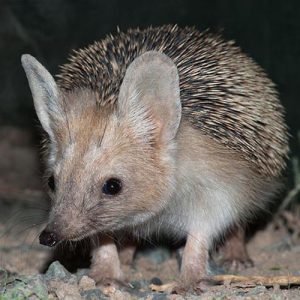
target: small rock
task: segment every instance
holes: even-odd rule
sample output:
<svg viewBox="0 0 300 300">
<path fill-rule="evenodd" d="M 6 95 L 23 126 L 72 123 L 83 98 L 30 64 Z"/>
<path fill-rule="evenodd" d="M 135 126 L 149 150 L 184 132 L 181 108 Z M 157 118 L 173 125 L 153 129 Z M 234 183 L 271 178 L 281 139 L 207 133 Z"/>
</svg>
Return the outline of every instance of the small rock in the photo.
<svg viewBox="0 0 300 300">
<path fill-rule="evenodd" d="M 81 278 L 81 279 L 79 283 L 79 286 L 83 291 L 88 290 L 94 289 L 96 288 L 95 281 L 91 278 L 85 275 Z"/>
<path fill-rule="evenodd" d="M 133 291 L 129 292 L 133 297 L 134 299 L 138 298 L 136 299 L 144 299 L 148 296 L 146 295 L 149 295 L 149 291 L 142 291 L 144 292 L 139 291 L 131 292 Z"/>
<path fill-rule="evenodd" d="M 152 298 L 152 300 L 169 300 L 169 296 L 168 298 L 167 294 L 155 294 Z"/>
<path fill-rule="evenodd" d="M 172 294 L 173 295 L 169 295 L 168 299 L 171 300 L 182 300 L 186 299 L 184 297 L 180 295 Z M 191 300 L 194 299 L 196 299 L 195 300 L 200 298 L 197 296 L 196 297 L 196 298 L 193 297 L 193 299 L 192 297 L 192 294 L 189 299 L 191 299 Z M 210 298 L 208 299 L 220 300 L 222 299 L 216 298 Z M 202 297 L 201 298 L 202 300 Z"/>
<path fill-rule="evenodd" d="M 59 280 L 63 280 L 64 282 L 68 281 L 71 277 L 71 273 L 66 270 L 58 261 L 54 261 L 49 267 L 45 275 L 45 277 L 47 281 L 61 279 Z"/>
<path fill-rule="evenodd" d="M 78 300 L 82 299 L 80 294 L 79 291 L 79 287 L 75 285 L 70 284 L 62 281 L 50 281 L 49 283 L 51 291 L 52 292 L 54 292 L 59 300 L 65 300 L 69 299 Z"/>
<path fill-rule="evenodd" d="M 150 283 L 156 285 L 162 285 L 163 283 L 160 278 L 156 277 L 155 277 L 151 279 Z"/>
<path fill-rule="evenodd" d="M 108 298 L 102 293 L 100 289 L 92 289 L 90 290 L 86 290 L 82 292 L 81 291 L 81 295 L 82 299 L 87 300 L 107 300 Z"/>
<path fill-rule="evenodd" d="M 113 284 L 111 285 L 107 285 L 102 287 L 101 290 L 106 297 L 107 295 L 110 299 L 112 295 L 115 294 L 115 293 L 117 289 L 117 287 Z"/>
<path fill-rule="evenodd" d="M 260 294 L 261 293 L 265 292 L 268 289 L 264 286 L 257 286 L 248 292 L 248 296 L 256 296 Z"/>
<path fill-rule="evenodd" d="M 147 289 L 148 289 L 150 283 L 148 282 L 150 281 L 144 280 L 136 280 L 134 281 L 133 281 L 130 283 L 133 287 L 134 290 Z"/>
<path fill-rule="evenodd" d="M 4 293 L 2 293 L 3 299 L 48 299 L 48 289 L 44 279 L 42 275 L 35 275 L 33 276 L 19 276 L 13 281 L 8 284 L 7 285 Z"/>
<path fill-rule="evenodd" d="M 121 292 L 120 290 L 116 290 L 115 293 L 112 294 L 110 298 L 110 299 L 115 300 L 128 300 L 132 299 L 131 295 L 127 292 Z"/>
<path fill-rule="evenodd" d="M 130 282 L 130 286 L 131 284 L 132 288 L 127 288 L 126 290 L 131 296 L 132 294 L 133 299 L 145 299 L 149 294 L 149 286 L 150 282 L 146 280 L 142 279 L 141 280 L 137 280 Z"/>
<path fill-rule="evenodd" d="M 238 290 L 235 292 L 236 297 L 237 296 L 245 297 L 243 296 L 247 295 L 247 291 L 243 291 L 242 289 L 242 291 Z"/>
<path fill-rule="evenodd" d="M 0 293 L 1 291 L 6 285 L 8 277 L 8 272 L 4 269 L 0 268 Z"/>
<path fill-rule="evenodd" d="M 49 293 L 48 298 L 48 300 L 57 300 L 57 298 L 55 294 L 53 293 Z"/>
</svg>

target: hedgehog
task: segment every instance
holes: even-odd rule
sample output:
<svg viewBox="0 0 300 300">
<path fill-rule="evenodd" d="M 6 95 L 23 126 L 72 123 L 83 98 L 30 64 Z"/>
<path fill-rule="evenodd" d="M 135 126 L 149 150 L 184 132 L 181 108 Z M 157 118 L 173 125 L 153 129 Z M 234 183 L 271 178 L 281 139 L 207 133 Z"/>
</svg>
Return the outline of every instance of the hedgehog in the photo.
<svg viewBox="0 0 300 300">
<path fill-rule="evenodd" d="M 40 242 L 51 247 L 63 240 L 78 240 L 88 236 L 99 241 L 93 252 L 91 275 L 97 282 L 104 282 L 109 278 L 115 281 L 124 279 L 115 241 L 119 236 L 148 237 L 154 234 L 164 234 L 186 240 L 182 258 L 179 278 L 172 285 L 175 290 L 189 287 L 197 283 L 209 273 L 208 257 L 214 241 L 232 226 L 240 226 L 265 206 L 280 188 L 288 153 L 288 129 L 284 119 L 284 109 L 280 102 L 275 86 L 263 70 L 232 41 L 224 41 L 221 36 L 206 31 L 200 32 L 194 28 L 167 25 L 143 29 L 131 29 L 124 33 L 120 31 L 73 53 L 68 62 L 62 66 L 56 82 L 46 69 L 35 59 L 29 55 L 22 55 L 22 61 L 31 89 L 37 115 L 47 136 L 47 172 L 50 186 L 49 193 L 53 201 L 48 224 L 40 236 Z"/>
</svg>

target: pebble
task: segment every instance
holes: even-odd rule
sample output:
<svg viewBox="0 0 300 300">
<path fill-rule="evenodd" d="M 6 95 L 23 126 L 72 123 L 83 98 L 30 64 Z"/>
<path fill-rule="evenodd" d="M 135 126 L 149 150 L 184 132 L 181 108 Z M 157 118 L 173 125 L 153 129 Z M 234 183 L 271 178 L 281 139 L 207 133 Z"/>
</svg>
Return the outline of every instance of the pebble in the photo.
<svg viewBox="0 0 300 300">
<path fill-rule="evenodd" d="M 33 276 L 19 276 L 15 277 L 15 280 L 10 283 L 6 286 L 5 291 L 1 293 L 0 297 L 2 300 L 1 295 L 5 299 L 44 299 L 48 298 L 48 289 L 45 281 L 42 275 L 38 274 Z"/>
<path fill-rule="evenodd" d="M 155 294 L 154 296 L 153 294 L 152 300 L 169 300 L 170 298 L 166 295 L 168 294 Z"/>
<path fill-rule="evenodd" d="M 110 299 L 115 300 L 128 300 L 133 299 L 131 295 L 127 292 L 122 291 L 118 290 L 116 290 L 110 297 Z"/>
<path fill-rule="evenodd" d="M 76 300 L 81 300 L 82 298 L 79 292 L 79 287 L 76 285 L 71 284 L 63 282 L 64 281 L 50 281 L 49 283 L 51 291 L 55 293 L 59 300 L 67 300 L 71 299 Z"/>
<path fill-rule="evenodd" d="M 151 284 L 158 285 L 162 285 L 163 283 L 161 279 L 157 277 L 153 277 L 150 282 Z"/>
<path fill-rule="evenodd" d="M 46 280 L 62 280 L 66 282 L 67 281 L 70 279 L 72 274 L 65 269 L 58 261 L 53 261 L 55 262 L 51 263 L 45 275 Z"/>
<path fill-rule="evenodd" d="M 79 286 L 83 291 L 95 289 L 96 287 L 95 281 L 91 278 L 85 275 L 80 279 L 79 284 Z"/>
<path fill-rule="evenodd" d="M 130 284 L 134 287 L 132 288 L 136 290 L 144 289 L 148 289 L 150 283 L 148 282 L 150 281 L 144 280 L 134 280 L 136 281 L 132 281 Z"/>
<path fill-rule="evenodd" d="M 169 295 L 168 299 L 171 300 L 184 300 L 185 298 L 183 296 L 174 294 L 170 294 L 172 295 Z M 215 298 L 211 298 L 214 299 L 215 300 Z M 198 300 L 198 295 L 197 298 Z"/>
<path fill-rule="evenodd" d="M 81 295 L 82 299 L 87 300 L 107 300 L 108 298 L 102 293 L 100 289 L 89 289 L 91 290 L 86 290 L 82 292 L 81 291 Z"/>
<path fill-rule="evenodd" d="M 248 292 L 248 296 L 257 296 L 262 293 L 263 293 L 268 289 L 264 286 L 257 286 Z"/>
<path fill-rule="evenodd" d="M 0 269 L 0 292 L 1 290 L 1 289 L 5 287 L 8 277 L 8 272 L 5 270 L 1 268 Z"/>
</svg>

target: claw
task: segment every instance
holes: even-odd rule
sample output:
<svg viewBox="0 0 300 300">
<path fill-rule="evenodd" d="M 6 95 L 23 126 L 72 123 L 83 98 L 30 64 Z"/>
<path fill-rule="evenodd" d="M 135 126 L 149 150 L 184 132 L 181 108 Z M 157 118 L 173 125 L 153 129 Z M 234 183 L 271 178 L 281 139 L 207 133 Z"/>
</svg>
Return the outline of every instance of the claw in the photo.
<svg viewBox="0 0 300 300">
<path fill-rule="evenodd" d="M 96 284 L 106 296 L 111 296 L 118 290 L 123 287 L 132 289 L 134 287 L 129 283 L 126 282 L 122 280 L 110 278 L 104 278 L 99 281 L 98 280 Z"/>
</svg>

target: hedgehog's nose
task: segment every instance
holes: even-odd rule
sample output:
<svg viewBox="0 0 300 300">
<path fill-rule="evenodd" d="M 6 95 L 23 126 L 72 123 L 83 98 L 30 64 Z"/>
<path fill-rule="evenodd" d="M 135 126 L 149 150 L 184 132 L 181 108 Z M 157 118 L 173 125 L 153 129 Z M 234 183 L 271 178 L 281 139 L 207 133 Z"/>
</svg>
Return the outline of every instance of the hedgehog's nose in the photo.
<svg viewBox="0 0 300 300">
<path fill-rule="evenodd" d="M 43 230 L 39 237 L 40 244 L 45 245 L 51 247 L 55 246 L 59 241 L 58 235 L 54 232 L 49 232 L 51 231 Z"/>
</svg>

